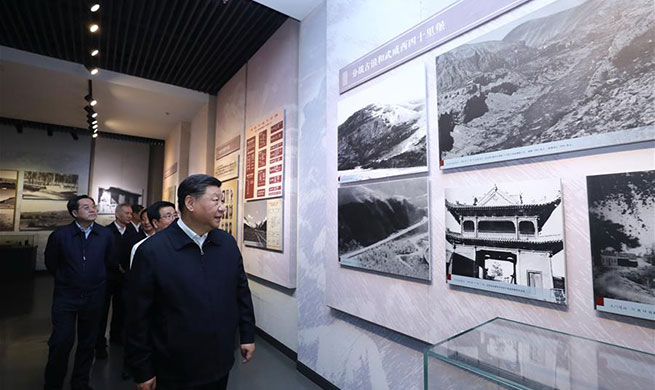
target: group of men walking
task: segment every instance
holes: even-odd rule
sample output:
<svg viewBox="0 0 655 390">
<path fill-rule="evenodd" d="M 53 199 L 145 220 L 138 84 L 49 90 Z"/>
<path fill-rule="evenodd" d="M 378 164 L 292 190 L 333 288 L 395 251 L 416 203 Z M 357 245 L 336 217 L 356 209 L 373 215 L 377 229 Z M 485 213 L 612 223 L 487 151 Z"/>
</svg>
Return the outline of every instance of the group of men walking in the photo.
<svg viewBox="0 0 655 390">
<path fill-rule="evenodd" d="M 94 359 L 104 359 L 108 357 L 106 333 L 110 306 L 112 311 L 108 342 L 125 346 L 125 362 L 122 374 L 123 379 L 133 378 L 138 390 L 195 389 L 225 389 L 234 358 L 234 338 L 238 329 L 243 364 L 249 362 L 254 352 L 255 319 L 249 287 L 238 246 L 231 236 L 218 228 L 225 209 L 220 180 L 206 175 L 191 175 L 181 183 L 178 190 L 179 218 L 174 203 L 159 201 L 146 208 L 124 204 L 116 206 L 115 221 L 105 227 L 95 224 L 97 214 L 94 200 L 86 195 L 79 195 L 69 201 L 66 207 L 75 221 L 56 230 L 49 237 L 45 252 L 46 267 L 55 277 L 52 310 L 52 332 L 49 342 L 49 354 L 45 372 L 45 390 L 61 389 L 67 372 L 68 358 L 75 340 L 76 329 L 78 342 L 71 381 L 71 390 L 88 390 L 90 371 Z"/>
</svg>

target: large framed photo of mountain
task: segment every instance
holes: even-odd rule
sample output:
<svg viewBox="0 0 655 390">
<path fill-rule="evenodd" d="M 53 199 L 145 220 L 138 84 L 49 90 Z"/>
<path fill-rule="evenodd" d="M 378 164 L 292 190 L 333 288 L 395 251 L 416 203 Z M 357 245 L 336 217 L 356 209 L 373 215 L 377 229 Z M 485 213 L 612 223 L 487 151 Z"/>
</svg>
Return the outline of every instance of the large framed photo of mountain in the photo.
<svg viewBox="0 0 655 390">
<path fill-rule="evenodd" d="M 655 170 L 642 171 L 591 176 L 587 176 L 587 186 L 591 248 L 595 304 L 596 310 L 646 319 L 655 320 Z"/>
<path fill-rule="evenodd" d="M 566 275 L 561 184 L 559 180 L 532 181 L 459 188 L 449 188 L 445 190 L 446 215 L 446 279 L 449 284 L 539 300 L 559 304 L 566 304 L 567 298 L 565 279 Z"/>
<path fill-rule="evenodd" d="M 424 280 L 431 280 L 429 207 L 428 190 L 428 179 L 422 177 L 388 182 L 344 186 L 338 189 L 338 243 L 339 261 L 341 265 Z"/>
<path fill-rule="evenodd" d="M 651 140 L 655 138 L 655 95 L 652 87 L 655 83 L 655 7 L 652 0 L 560 0 L 473 41 L 437 56 L 436 65 L 440 166 L 445 169 Z"/>
<path fill-rule="evenodd" d="M 426 77 L 423 62 L 414 61 L 393 70 L 379 80 L 372 81 L 346 94 L 338 103 L 338 167 L 339 181 L 342 183 L 386 177 L 427 171 Z"/>
</svg>

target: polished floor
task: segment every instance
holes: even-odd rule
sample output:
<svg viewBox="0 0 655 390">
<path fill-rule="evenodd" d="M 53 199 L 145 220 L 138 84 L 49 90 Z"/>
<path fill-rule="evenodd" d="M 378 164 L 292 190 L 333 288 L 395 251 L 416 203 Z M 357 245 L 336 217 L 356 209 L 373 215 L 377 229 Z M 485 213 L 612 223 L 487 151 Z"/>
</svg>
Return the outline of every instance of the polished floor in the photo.
<svg viewBox="0 0 655 390">
<path fill-rule="evenodd" d="M 50 316 L 53 282 L 49 275 L 40 275 L 32 279 L 19 281 L 0 281 L 0 390 L 37 390 L 43 388 L 43 371 L 47 356 L 47 340 L 51 331 Z M 270 390 L 321 389 L 296 370 L 294 362 L 264 340 L 257 338 L 255 357 L 249 364 L 244 365 L 236 363 L 230 374 L 228 390 L 262 389 Z M 134 389 L 134 383 L 121 380 L 122 346 L 110 346 L 110 359 L 95 361 L 91 374 L 91 386 L 96 390 L 113 390 Z M 72 355 L 68 366 L 72 366 Z"/>
</svg>

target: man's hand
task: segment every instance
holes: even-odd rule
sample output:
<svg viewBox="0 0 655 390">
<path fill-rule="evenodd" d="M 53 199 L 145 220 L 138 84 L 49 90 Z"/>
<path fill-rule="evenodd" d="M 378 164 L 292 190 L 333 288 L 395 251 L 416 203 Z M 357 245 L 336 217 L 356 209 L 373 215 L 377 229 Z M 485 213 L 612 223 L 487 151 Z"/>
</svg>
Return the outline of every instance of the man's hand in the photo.
<svg viewBox="0 0 655 390">
<path fill-rule="evenodd" d="M 139 390 L 155 390 L 156 388 L 156 376 L 145 382 L 136 384 L 136 389 Z"/>
<path fill-rule="evenodd" d="M 255 344 L 253 343 L 249 343 L 251 344 L 241 344 L 240 348 L 242 356 L 243 356 L 242 363 L 248 363 L 252 358 L 254 354 L 255 348 Z"/>
</svg>

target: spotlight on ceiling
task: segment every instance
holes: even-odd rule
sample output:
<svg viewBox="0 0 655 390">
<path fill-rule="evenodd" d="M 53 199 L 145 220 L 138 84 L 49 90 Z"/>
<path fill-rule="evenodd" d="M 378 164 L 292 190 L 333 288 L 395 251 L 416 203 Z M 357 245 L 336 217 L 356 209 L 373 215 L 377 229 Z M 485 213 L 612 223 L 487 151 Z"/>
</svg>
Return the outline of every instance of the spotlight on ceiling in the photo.
<svg viewBox="0 0 655 390">
<path fill-rule="evenodd" d="M 98 123 L 97 119 L 87 117 L 87 123 L 89 126 L 94 125 Z"/>
<path fill-rule="evenodd" d="M 91 2 L 89 5 L 89 8 L 91 12 L 97 12 L 100 8 L 100 4 L 99 4 L 95 2 Z"/>
<path fill-rule="evenodd" d="M 97 104 L 97 100 L 96 100 L 89 94 L 88 94 L 84 97 L 87 102 L 88 102 L 90 106 L 95 106 Z"/>
<path fill-rule="evenodd" d="M 95 75 L 98 74 L 99 71 L 97 67 L 92 65 L 85 65 L 86 69 L 90 72 L 91 75 Z"/>
<path fill-rule="evenodd" d="M 99 25 L 95 23 L 93 23 L 89 25 L 89 31 L 93 33 L 97 32 L 99 29 Z"/>
<path fill-rule="evenodd" d="M 97 49 L 93 49 L 90 51 L 90 55 L 93 57 L 97 56 L 99 54 L 99 50 Z"/>
<path fill-rule="evenodd" d="M 97 138 L 98 137 L 98 133 L 96 132 L 92 134 L 93 139 L 94 138 Z"/>
<path fill-rule="evenodd" d="M 98 114 L 88 105 L 84 107 L 84 109 L 87 113 L 87 116 L 89 116 L 93 118 L 97 117 Z"/>
</svg>

